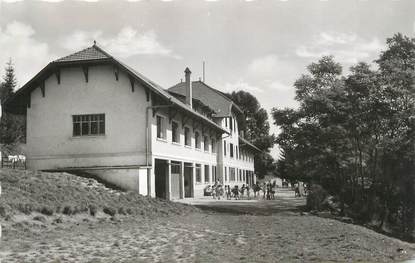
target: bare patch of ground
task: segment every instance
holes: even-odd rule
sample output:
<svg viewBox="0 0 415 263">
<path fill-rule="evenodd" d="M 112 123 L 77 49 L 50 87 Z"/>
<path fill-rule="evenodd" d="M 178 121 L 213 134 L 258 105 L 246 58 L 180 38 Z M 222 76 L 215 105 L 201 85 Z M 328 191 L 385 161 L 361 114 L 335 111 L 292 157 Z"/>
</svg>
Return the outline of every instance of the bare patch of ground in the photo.
<svg viewBox="0 0 415 263">
<path fill-rule="evenodd" d="M 357 261 L 370 262 L 400 262 L 406 259 L 415 258 L 415 245 L 384 236 L 366 228 L 329 219 L 308 215 L 301 215 L 297 208 L 304 200 L 294 198 L 289 194 L 277 196 L 276 201 L 228 201 L 214 202 L 210 200 L 199 202 L 199 206 L 208 210 L 202 211 L 186 205 L 155 200 L 144 203 L 137 202 L 137 210 L 142 209 L 152 211 L 157 210 L 151 214 L 117 214 L 111 217 L 100 209 L 95 216 L 84 213 L 65 215 L 61 213 L 46 216 L 36 211 L 28 215 L 15 213 L 9 220 L 0 217 L 4 229 L 0 249 L 0 259 L 4 262 L 308 262 L 312 261 L 321 262 Z M 74 190 L 73 202 L 80 198 Z M 176 209 L 186 213 L 167 212 Z"/>
<path fill-rule="evenodd" d="M 69 223 L 64 219 L 63 226 L 50 227 L 49 222 L 35 226 L 5 229 L 0 251 L 0 257 L 6 262 L 50 262 L 55 259 L 59 262 L 216 262 L 288 262 L 331 261 L 398 262 L 415 256 L 415 249 L 413 245 L 389 238 L 359 226 L 345 224 L 338 221 L 311 216 L 303 216 L 290 212 L 277 215 L 265 216 L 203 213 L 198 212 L 182 216 L 175 216 L 153 219 L 141 219 L 123 218 L 119 221 L 106 220 L 99 222 L 88 221 L 78 225 Z"/>
</svg>

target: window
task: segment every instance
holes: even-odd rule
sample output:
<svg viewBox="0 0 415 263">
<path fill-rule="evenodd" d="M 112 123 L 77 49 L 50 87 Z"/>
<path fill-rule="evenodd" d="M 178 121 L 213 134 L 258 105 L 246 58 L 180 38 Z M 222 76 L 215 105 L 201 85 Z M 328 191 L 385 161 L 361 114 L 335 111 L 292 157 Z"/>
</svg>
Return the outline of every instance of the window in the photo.
<svg viewBox="0 0 415 263">
<path fill-rule="evenodd" d="M 236 147 L 235 153 L 236 157 L 236 159 L 238 159 L 238 155 L 239 157 L 238 152 L 238 146 L 234 146 Z"/>
<path fill-rule="evenodd" d="M 229 117 L 230 130 L 232 131 L 233 129 L 233 121 L 232 117 Z"/>
<path fill-rule="evenodd" d="M 196 183 L 200 183 L 202 182 L 201 173 L 201 164 L 196 164 Z"/>
<path fill-rule="evenodd" d="M 212 181 L 213 183 L 216 182 L 216 166 L 212 166 Z"/>
<path fill-rule="evenodd" d="M 224 144 L 224 156 L 226 156 L 226 142 L 225 140 L 223 146 Z"/>
<path fill-rule="evenodd" d="M 172 142 L 179 143 L 180 143 L 180 139 L 179 126 L 177 122 L 173 121 L 172 124 Z"/>
<path fill-rule="evenodd" d="M 227 180 L 228 182 L 228 178 L 227 167 L 224 167 L 225 183 Z"/>
<path fill-rule="evenodd" d="M 242 179 L 242 172 L 243 171 L 239 170 L 239 181 L 242 181 L 243 177 Z"/>
<path fill-rule="evenodd" d="M 185 141 L 185 145 L 187 146 L 191 146 L 191 142 L 190 129 L 187 127 L 185 127 L 184 131 Z"/>
<path fill-rule="evenodd" d="M 232 143 L 231 142 L 229 148 L 230 146 L 230 157 L 233 158 L 234 156 L 234 148 Z"/>
<path fill-rule="evenodd" d="M 199 132 L 196 131 L 195 134 L 195 147 L 198 149 L 202 148 L 201 147 L 200 135 Z"/>
<path fill-rule="evenodd" d="M 209 141 L 208 136 L 204 136 L 204 151 L 209 151 Z"/>
<path fill-rule="evenodd" d="M 209 171 L 210 173 L 209 165 L 205 165 L 204 168 L 204 175 L 205 183 L 209 183 L 210 182 L 210 178 Z"/>
<path fill-rule="evenodd" d="M 86 136 L 101 135 L 105 135 L 105 114 L 88 114 L 86 115 L 74 115 L 72 116 L 73 122 L 73 136 Z"/>
<path fill-rule="evenodd" d="M 235 179 L 235 168 L 229 168 L 229 180 L 231 181 L 235 181 L 236 177 Z"/>
<path fill-rule="evenodd" d="M 212 153 L 216 153 L 216 140 L 212 138 L 211 141 L 211 147 Z"/>
<path fill-rule="evenodd" d="M 157 138 L 164 139 L 166 139 L 166 131 L 165 118 L 161 116 L 158 115 L 156 118 L 157 124 Z"/>
<path fill-rule="evenodd" d="M 181 164 L 180 162 L 176 162 L 172 161 L 171 164 L 171 174 L 180 174 L 181 172 Z"/>
</svg>

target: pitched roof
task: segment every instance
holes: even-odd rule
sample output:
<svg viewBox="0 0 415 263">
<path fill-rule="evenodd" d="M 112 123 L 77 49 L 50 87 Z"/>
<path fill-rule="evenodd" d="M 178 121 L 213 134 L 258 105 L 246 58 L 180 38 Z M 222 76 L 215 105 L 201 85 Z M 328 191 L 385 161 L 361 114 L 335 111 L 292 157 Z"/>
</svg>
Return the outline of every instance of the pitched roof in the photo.
<svg viewBox="0 0 415 263">
<path fill-rule="evenodd" d="M 249 141 L 244 138 L 240 136 L 239 137 L 239 143 L 240 147 L 243 147 L 245 145 L 256 151 L 261 152 L 263 151 L 261 150 Z"/>
<path fill-rule="evenodd" d="M 102 52 L 103 51 L 99 49 L 95 43 L 93 46 L 82 50 L 64 57 L 58 59 L 53 62 L 70 62 L 86 60 L 92 60 L 107 59 L 111 57 L 106 53 Z"/>
<path fill-rule="evenodd" d="M 220 117 L 224 117 L 231 116 L 232 109 L 235 109 L 242 114 L 242 110 L 229 98 L 222 92 L 211 87 L 205 83 L 201 81 L 192 81 L 192 96 L 197 99 L 201 101 L 206 105 L 208 105 L 216 113 L 215 116 Z M 186 89 L 185 82 L 181 82 L 168 89 L 169 92 L 173 94 L 178 94 L 184 96 L 186 95 Z"/>
<path fill-rule="evenodd" d="M 64 65 L 68 63 L 72 64 L 89 62 L 106 63 L 111 62 L 127 72 L 130 76 L 173 104 L 185 111 L 203 120 L 224 133 L 228 133 L 227 131 L 210 119 L 197 112 L 187 105 L 176 98 L 157 84 L 144 76 L 135 70 L 112 56 L 94 43 L 93 46 L 51 62 L 17 91 L 14 95 L 3 102 L 3 103 L 9 111 L 14 106 L 13 103 L 17 101 L 21 103 L 22 98 L 29 93 L 33 89 L 39 86 L 39 80 L 43 79 L 53 73 L 53 70 L 57 67 L 62 64 Z"/>
</svg>

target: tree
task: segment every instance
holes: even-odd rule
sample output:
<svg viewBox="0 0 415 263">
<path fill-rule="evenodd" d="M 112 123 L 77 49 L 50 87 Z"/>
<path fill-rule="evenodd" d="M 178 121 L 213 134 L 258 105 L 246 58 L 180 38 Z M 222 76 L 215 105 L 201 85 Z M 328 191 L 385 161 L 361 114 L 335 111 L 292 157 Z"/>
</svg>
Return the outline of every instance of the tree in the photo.
<svg viewBox="0 0 415 263">
<path fill-rule="evenodd" d="M 281 131 L 276 140 L 282 150 L 282 159 L 278 161 L 278 173 L 291 181 L 300 180 L 321 185 L 328 193 L 337 197 L 341 204 L 342 212 L 354 217 L 362 222 L 376 223 L 380 230 L 386 226 L 394 233 L 404 238 L 413 238 L 415 210 L 415 50 L 415 40 L 399 34 L 387 39 L 388 47 L 377 60 L 378 70 L 372 70 L 370 65 L 361 62 L 350 68 L 350 75 L 343 77 L 341 65 L 335 62 L 333 57 L 325 57 L 307 67 L 308 74 L 303 75 L 295 82 L 296 98 L 300 103 L 299 109 L 273 109 L 272 114 L 275 124 L 279 126 Z"/>
<path fill-rule="evenodd" d="M 246 118 L 245 123 L 239 128 L 245 130 L 245 138 L 251 142 L 263 152 L 261 153 L 257 153 L 254 158 L 255 162 L 255 169 L 259 177 L 262 178 L 267 174 L 275 169 L 273 157 L 269 153 L 274 144 L 275 137 L 269 134 L 270 127 L 268 120 L 268 114 L 265 109 L 263 109 L 256 98 L 248 92 L 242 91 L 235 91 L 230 94 L 226 94 L 242 109 Z"/>
<path fill-rule="evenodd" d="M 14 115 L 6 113 L 0 118 L 0 143 L 5 144 L 14 144 L 20 142 L 25 141 L 25 117 L 23 116 Z M 7 63 L 5 69 L 5 73 L 3 78 L 4 82 L 0 84 L 0 101 L 2 102 L 14 93 L 14 89 L 17 83 L 15 75 L 14 67 L 11 58 Z"/>
<path fill-rule="evenodd" d="M 17 82 L 16 80 L 14 67 L 11 59 L 10 58 L 6 65 L 5 70 L 5 74 L 3 78 L 3 83 L 1 83 L 0 88 L 0 101 L 4 101 L 7 97 L 11 96 L 14 92 L 14 88 L 16 87 Z"/>
</svg>

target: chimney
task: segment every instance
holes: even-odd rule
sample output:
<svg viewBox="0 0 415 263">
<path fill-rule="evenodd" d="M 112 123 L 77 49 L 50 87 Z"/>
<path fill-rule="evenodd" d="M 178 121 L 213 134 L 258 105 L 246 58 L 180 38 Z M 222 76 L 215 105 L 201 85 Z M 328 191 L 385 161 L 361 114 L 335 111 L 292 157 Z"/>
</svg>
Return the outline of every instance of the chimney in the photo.
<svg viewBox="0 0 415 263">
<path fill-rule="evenodd" d="M 184 72 L 185 72 L 185 78 L 186 96 L 186 104 L 190 106 L 192 109 L 192 85 L 190 75 L 191 77 L 191 72 L 189 68 L 187 67 Z"/>
</svg>

